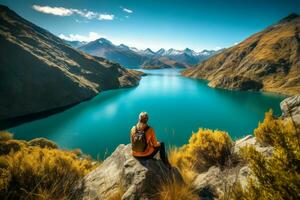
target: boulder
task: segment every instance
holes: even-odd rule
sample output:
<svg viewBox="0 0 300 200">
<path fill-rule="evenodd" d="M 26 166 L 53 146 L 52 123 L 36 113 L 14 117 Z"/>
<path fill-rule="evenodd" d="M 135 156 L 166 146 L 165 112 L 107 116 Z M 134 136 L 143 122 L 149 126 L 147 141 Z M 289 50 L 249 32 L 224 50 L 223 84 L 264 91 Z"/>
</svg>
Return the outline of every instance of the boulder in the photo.
<svg viewBox="0 0 300 200">
<path fill-rule="evenodd" d="M 247 183 L 247 178 L 250 174 L 250 170 L 246 163 L 239 160 L 237 162 L 230 164 L 229 163 L 225 166 L 222 167 L 218 166 L 212 166 L 205 172 L 201 173 L 197 175 L 193 182 L 193 187 L 198 193 L 201 198 L 206 200 L 215 199 L 228 199 L 230 198 L 223 195 L 227 194 L 231 194 L 229 191 L 232 189 L 234 184 L 238 182 L 240 183 L 242 187 L 245 187 Z M 232 151 L 233 152 L 232 159 L 235 159 L 233 155 L 239 154 L 241 148 L 247 146 L 254 146 L 257 151 L 263 153 L 261 154 L 268 156 L 272 156 L 273 148 L 269 146 L 262 146 L 256 142 L 256 138 L 252 135 L 248 135 L 243 138 L 235 141 Z"/>
<path fill-rule="evenodd" d="M 239 182 L 240 182 L 243 187 L 246 184 L 247 180 L 247 175 L 248 177 L 250 171 L 248 167 L 249 166 L 241 165 L 237 165 L 236 167 L 230 168 L 220 169 L 220 167 L 214 166 L 210 167 L 208 171 L 200 174 L 197 176 L 193 182 L 193 186 L 198 193 L 201 199 L 209 200 L 212 199 L 225 199 L 224 194 L 232 189 L 233 184 Z"/>
<path fill-rule="evenodd" d="M 164 165 L 164 164 L 161 160 L 155 159 L 142 160 L 134 158 L 131 154 L 131 145 L 122 145 L 124 144 L 118 146 L 112 155 L 106 159 L 103 163 L 84 178 L 84 183 L 85 187 L 83 195 L 83 200 L 96 200 L 109 199 L 116 195 L 123 200 L 142 200 L 154 199 L 160 184 L 166 181 L 171 180 L 182 181 L 182 178 L 179 172 L 175 169 L 170 169 Z"/>
<path fill-rule="evenodd" d="M 297 95 L 290 97 L 283 100 L 280 104 L 280 105 L 282 112 L 282 116 L 283 118 L 287 118 L 292 117 L 293 120 L 299 127 L 300 123 L 300 95 Z"/>
<path fill-rule="evenodd" d="M 243 138 L 235 141 L 235 144 L 233 148 L 233 152 L 237 154 L 238 154 L 241 148 L 246 146 L 250 146 L 250 145 L 254 146 L 256 150 L 266 156 L 271 156 L 273 152 L 273 148 L 270 146 L 264 146 L 257 142 L 255 137 L 252 135 L 248 135 Z"/>
</svg>

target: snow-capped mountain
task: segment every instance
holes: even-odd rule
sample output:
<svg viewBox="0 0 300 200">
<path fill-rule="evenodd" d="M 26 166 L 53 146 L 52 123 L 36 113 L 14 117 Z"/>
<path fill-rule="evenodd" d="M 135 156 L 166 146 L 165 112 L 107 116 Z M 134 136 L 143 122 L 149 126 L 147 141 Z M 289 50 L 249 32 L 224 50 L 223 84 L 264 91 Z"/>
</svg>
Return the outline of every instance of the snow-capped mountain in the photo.
<svg viewBox="0 0 300 200">
<path fill-rule="evenodd" d="M 171 48 L 167 50 L 162 48 L 155 52 L 149 48 L 142 50 L 134 47 L 130 47 L 124 44 L 115 45 L 110 41 L 104 38 L 101 38 L 83 45 L 78 48 L 85 52 L 95 56 L 103 57 L 114 62 L 120 63 L 122 65 L 129 68 L 135 68 L 150 64 L 151 63 L 164 63 L 162 65 L 168 63 L 164 66 L 172 66 L 172 64 L 178 66 L 191 66 L 197 64 L 202 61 L 219 52 L 218 51 L 210 50 L 206 50 L 199 52 L 197 52 L 191 49 L 187 48 L 183 50 L 178 50 Z M 67 43 L 71 45 L 71 43 Z"/>
<path fill-rule="evenodd" d="M 145 55 L 153 56 L 156 56 L 156 53 L 149 48 L 146 49 L 142 51 Z"/>
<path fill-rule="evenodd" d="M 73 41 L 63 40 L 65 43 L 75 48 L 78 48 L 86 44 L 87 44 L 87 42 L 77 41 Z"/>
<path fill-rule="evenodd" d="M 158 55 L 162 56 L 166 51 L 164 48 L 159 49 L 156 53 Z"/>
</svg>

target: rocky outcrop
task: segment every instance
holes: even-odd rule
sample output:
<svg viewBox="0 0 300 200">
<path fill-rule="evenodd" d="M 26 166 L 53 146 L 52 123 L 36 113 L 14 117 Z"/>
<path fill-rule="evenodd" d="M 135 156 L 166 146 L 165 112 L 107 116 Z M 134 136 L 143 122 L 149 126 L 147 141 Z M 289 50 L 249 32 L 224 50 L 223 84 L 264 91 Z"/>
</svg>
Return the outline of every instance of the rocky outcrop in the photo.
<svg viewBox="0 0 300 200">
<path fill-rule="evenodd" d="M 138 75 L 130 72 L 118 64 L 110 62 L 102 58 L 94 57 L 74 49 L 67 45 L 58 37 L 24 19 L 8 8 L 0 5 L 0 92 L 1 96 L 0 101 L 0 122 L 8 119 L 35 113 L 39 113 L 75 104 L 92 97 L 104 90 L 126 87 L 137 85 L 140 79 Z"/>
<path fill-rule="evenodd" d="M 105 160 L 100 166 L 89 174 L 84 179 L 84 185 L 85 189 L 83 195 L 83 200 L 96 200 L 109 199 L 117 196 L 123 200 L 138 200 L 142 199 L 146 200 L 155 199 L 161 184 L 171 180 L 179 181 L 183 181 L 179 172 L 175 169 L 169 169 L 158 159 L 142 160 L 141 161 L 131 156 L 131 145 L 119 145 L 112 155 Z M 246 184 L 250 171 L 247 165 L 243 162 L 239 162 L 225 167 L 215 166 L 210 167 L 207 171 L 196 175 L 192 184 L 193 188 L 199 195 L 203 199 L 217 199 L 223 197 L 226 192 L 238 181 L 244 186 Z M 249 145 L 254 145 L 257 150 L 265 155 L 271 155 L 273 149 L 270 147 L 265 147 L 258 144 L 253 136 L 249 135 L 242 139 L 236 141 L 232 149 L 234 156 L 239 152 L 240 148 Z"/>
<path fill-rule="evenodd" d="M 197 175 L 193 182 L 193 186 L 198 193 L 202 199 L 220 199 L 224 198 L 224 195 L 229 193 L 232 185 L 238 182 L 241 183 L 242 187 L 246 185 L 247 181 L 247 177 L 248 177 L 250 173 L 250 168 L 243 162 L 239 161 L 235 163 L 230 163 L 224 167 L 214 166 L 210 167 L 206 172 L 201 173 Z M 242 147 L 251 145 L 255 147 L 257 151 L 261 152 L 265 155 L 270 156 L 273 151 L 272 147 L 268 147 L 262 146 L 256 142 L 256 138 L 251 135 L 249 135 L 237 141 L 236 140 L 232 150 L 233 155 L 237 155 Z"/>
<path fill-rule="evenodd" d="M 100 166 L 85 177 L 84 182 L 85 189 L 83 195 L 83 200 L 94 200 L 107 199 L 118 196 L 118 199 L 129 200 L 137 200 L 142 199 L 146 200 L 155 199 L 153 194 L 157 194 L 157 190 L 163 182 L 172 180 L 183 181 L 179 172 L 175 169 L 169 169 L 159 160 L 154 159 L 148 160 L 138 160 L 131 156 L 131 145 L 120 145 L 111 156 L 106 159 Z M 243 188 L 247 183 L 247 179 L 251 172 L 247 164 L 238 157 L 241 148 L 247 146 L 253 146 L 259 152 L 266 156 L 271 156 L 273 152 L 273 147 L 259 144 L 254 136 L 250 135 L 235 141 L 232 149 L 230 158 L 224 166 L 211 166 L 206 172 L 195 174 L 192 182 L 192 186 L 195 192 L 201 197 L 199 198 L 208 200 L 213 199 L 224 199 L 229 198 L 224 196 L 230 194 L 234 184 L 239 182 Z M 281 104 L 282 117 L 286 118 L 292 115 L 293 118 L 298 119 L 299 115 L 300 99 L 299 95 L 285 99 Z M 299 120 L 295 124 L 300 125 Z"/>
<path fill-rule="evenodd" d="M 247 183 L 247 178 L 250 174 L 250 170 L 248 166 L 244 162 L 238 161 L 237 163 L 226 166 L 221 168 L 218 166 L 214 166 L 210 167 L 207 171 L 197 175 L 193 183 L 195 189 L 203 199 L 217 199 L 224 198 L 224 194 L 230 194 L 229 191 L 233 184 L 239 182 L 243 188 Z M 291 97 L 287 98 L 280 103 L 280 105 L 282 112 L 282 117 L 288 119 L 292 117 L 295 123 L 295 126 L 300 126 L 300 96 L 298 95 Z M 259 152 L 266 156 L 271 156 L 273 152 L 273 148 L 270 146 L 264 146 L 259 144 L 254 136 L 249 135 L 239 140 L 235 141 L 232 151 L 233 155 L 237 155 L 242 147 L 252 145 Z"/>
<path fill-rule="evenodd" d="M 295 123 L 299 126 L 300 124 L 300 95 L 295 95 L 295 96 L 287 98 L 280 103 L 280 105 L 282 112 L 282 117 L 286 118 L 290 118 L 291 117 Z"/>
<path fill-rule="evenodd" d="M 182 72 L 183 75 L 188 77 L 209 80 L 209 86 L 229 89 L 248 90 L 258 90 L 267 91 L 291 95 L 299 94 L 300 90 L 300 39 L 300 16 L 296 14 L 292 14 L 275 24 L 269 27 L 264 30 L 253 35 L 233 47 L 226 49 L 220 53 L 200 63 L 194 68 L 190 68 Z"/>
<path fill-rule="evenodd" d="M 177 181 L 182 181 L 181 176 L 177 170 L 167 168 L 161 160 L 152 159 L 146 160 L 138 160 L 131 155 L 131 145 L 119 145 L 112 155 L 105 160 L 99 167 L 86 176 L 84 180 L 85 190 L 83 196 L 83 200 L 100 200 L 112 198 L 112 197 L 117 195 L 123 200 L 147 200 L 154 199 L 160 184 L 173 178 Z"/>
</svg>

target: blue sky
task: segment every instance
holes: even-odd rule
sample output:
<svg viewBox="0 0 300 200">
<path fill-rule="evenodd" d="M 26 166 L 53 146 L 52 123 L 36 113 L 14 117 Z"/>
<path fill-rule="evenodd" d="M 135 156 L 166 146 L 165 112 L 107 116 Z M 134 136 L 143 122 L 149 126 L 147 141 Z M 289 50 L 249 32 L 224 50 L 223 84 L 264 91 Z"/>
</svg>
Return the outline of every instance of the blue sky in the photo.
<svg viewBox="0 0 300 200">
<path fill-rule="evenodd" d="M 300 0 L 239 0 L 169 0 L 64 0 L 0 0 L 0 3 L 6 5 L 28 20 L 48 30 L 56 35 L 70 39 L 89 40 L 95 39 L 98 37 L 104 37 L 117 44 L 123 43 L 130 46 L 141 48 L 145 48 L 149 47 L 157 51 L 160 47 L 167 48 L 183 49 L 187 47 L 195 50 L 212 49 L 227 47 L 231 46 L 243 40 L 252 34 L 261 30 L 293 12 L 300 13 Z"/>
</svg>

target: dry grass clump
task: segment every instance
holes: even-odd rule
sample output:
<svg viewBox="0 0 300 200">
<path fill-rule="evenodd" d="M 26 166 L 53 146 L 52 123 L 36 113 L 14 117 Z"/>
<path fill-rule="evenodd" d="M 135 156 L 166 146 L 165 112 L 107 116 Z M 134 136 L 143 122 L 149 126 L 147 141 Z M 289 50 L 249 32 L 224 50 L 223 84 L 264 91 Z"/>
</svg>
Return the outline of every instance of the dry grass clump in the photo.
<svg viewBox="0 0 300 200">
<path fill-rule="evenodd" d="M 180 200 L 200 200 L 199 196 L 193 188 L 191 184 L 191 182 L 186 183 L 181 181 L 176 180 L 175 178 L 172 178 L 168 180 L 164 182 L 163 182 L 159 188 L 158 199 L 161 200 L 175 200 L 173 199 Z"/>
<path fill-rule="evenodd" d="M 104 199 L 111 200 L 121 200 L 125 192 L 124 188 L 120 185 L 119 187 L 118 185 L 118 187 L 114 189 L 115 190 L 111 192 L 108 197 L 107 197 Z"/>
<path fill-rule="evenodd" d="M 53 148 L 57 146 L 52 142 L 45 139 L 40 139 L 28 142 L 15 140 L 11 139 L 12 140 L 0 141 L 0 148 L 1 152 L 0 161 L 0 199 L 75 199 L 80 196 L 82 188 L 83 188 L 82 181 L 83 176 L 96 167 L 91 160 L 79 157 L 74 153 Z M 2 152 L 3 148 L 6 152 Z"/>
<path fill-rule="evenodd" d="M 172 165 L 177 167 L 182 170 L 187 169 L 187 171 L 196 170 L 194 171 L 200 172 L 207 169 L 213 165 L 220 165 L 220 166 L 224 165 L 228 158 L 231 154 L 231 150 L 233 143 L 230 137 L 227 132 L 216 130 L 215 131 L 208 129 L 199 129 L 198 133 L 193 133 L 189 141 L 189 143 L 177 149 L 173 148 L 169 153 L 170 161 Z"/>
<path fill-rule="evenodd" d="M 270 144 L 275 148 L 272 156 L 268 157 L 259 152 L 253 147 L 246 147 L 241 150 L 241 154 L 248 164 L 252 172 L 252 176 L 249 176 L 247 186 L 244 188 L 237 184 L 237 186 L 234 198 L 237 199 L 260 200 L 271 199 L 285 200 L 290 199 L 299 199 L 300 197 L 300 134 L 293 125 L 294 124 L 291 120 L 287 121 L 273 117 L 271 110 L 270 112 L 266 113 L 266 118 L 255 131 L 255 134 L 259 142 L 266 144 Z"/>
</svg>

